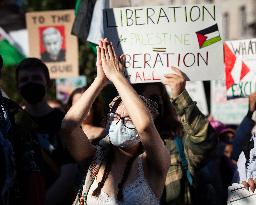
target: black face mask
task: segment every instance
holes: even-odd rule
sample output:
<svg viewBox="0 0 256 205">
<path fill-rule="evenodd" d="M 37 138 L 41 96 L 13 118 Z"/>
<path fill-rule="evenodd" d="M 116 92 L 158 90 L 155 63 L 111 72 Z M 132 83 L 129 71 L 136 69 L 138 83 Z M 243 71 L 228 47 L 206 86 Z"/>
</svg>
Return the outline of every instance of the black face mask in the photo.
<svg viewBox="0 0 256 205">
<path fill-rule="evenodd" d="M 20 92 L 23 98 L 30 104 L 36 104 L 42 100 L 44 98 L 46 91 L 45 87 L 43 85 L 36 83 L 28 83 L 20 88 Z"/>
</svg>

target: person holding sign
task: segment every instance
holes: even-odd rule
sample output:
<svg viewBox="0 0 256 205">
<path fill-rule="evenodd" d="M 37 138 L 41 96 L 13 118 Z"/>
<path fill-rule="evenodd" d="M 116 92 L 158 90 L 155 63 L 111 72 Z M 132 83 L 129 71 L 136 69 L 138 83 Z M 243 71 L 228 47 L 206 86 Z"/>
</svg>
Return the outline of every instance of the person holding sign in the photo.
<svg viewBox="0 0 256 205">
<path fill-rule="evenodd" d="M 70 109 L 65 116 L 62 125 L 62 131 L 69 149 L 74 158 L 79 161 L 82 167 L 88 170 L 84 183 L 79 192 L 74 204 L 103 205 L 129 204 L 136 205 L 142 204 L 153 205 L 159 204 L 162 193 L 170 159 L 168 152 L 154 124 L 153 119 L 158 113 L 155 103 L 148 99 L 137 94 L 124 76 L 123 70 L 123 66 L 118 60 L 112 45 L 105 40 L 100 42 L 97 51 L 98 55 L 97 72 L 97 76 L 92 84 L 83 94 L 80 98 Z M 100 146 L 93 146 L 89 141 L 87 137 L 80 127 L 81 123 L 88 112 L 95 99 L 107 84 L 108 80 L 113 83 L 119 94 L 110 104 L 110 110 L 108 117 L 106 129 L 108 141 Z"/>
<path fill-rule="evenodd" d="M 235 161 L 237 165 L 237 169 L 233 177 L 233 183 L 228 188 L 228 196 L 227 205 L 251 205 L 256 203 L 256 195 L 255 193 L 256 185 L 256 130 L 255 119 L 253 115 L 256 109 L 256 94 L 255 92 L 249 95 L 249 107 L 248 112 L 238 127 L 236 131 L 236 136 L 233 142 L 233 152 L 232 157 L 234 161 Z"/>
<path fill-rule="evenodd" d="M 202 196 L 204 197 L 209 194 L 205 188 L 204 193 L 200 192 L 197 188 L 199 169 L 209 158 L 209 156 L 215 148 L 217 143 L 217 137 L 215 132 L 209 123 L 206 116 L 203 115 L 191 98 L 185 88 L 186 83 L 185 78 L 181 71 L 177 67 L 172 67 L 170 70 L 170 74 L 165 75 L 161 83 L 138 84 L 134 85 L 139 94 L 142 94 L 158 103 L 160 114 L 155 121 L 156 126 L 162 138 L 163 139 L 171 157 L 170 165 L 165 184 L 166 184 L 163 194 L 161 204 L 166 205 L 174 205 L 207 204 L 202 201 Z M 210 197 L 215 197 L 215 195 Z"/>
<path fill-rule="evenodd" d="M 252 116 L 256 109 L 256 91 L 249 96 L 249 107 L 248 112 L 238 127 L 236 131 L 236 136 L 233 142 L 233 150 L 232 159 L 237 162 L 237 171 L 234 176 L 233 181 L 235 183 L 239 183 L 243 184 L 245 188 L 249 189 L 250 191 L 254 192 L 256 188 L 256 160 L 255 162 L 256 156 L 256 129 L 255 118 Z"/>
</svg>

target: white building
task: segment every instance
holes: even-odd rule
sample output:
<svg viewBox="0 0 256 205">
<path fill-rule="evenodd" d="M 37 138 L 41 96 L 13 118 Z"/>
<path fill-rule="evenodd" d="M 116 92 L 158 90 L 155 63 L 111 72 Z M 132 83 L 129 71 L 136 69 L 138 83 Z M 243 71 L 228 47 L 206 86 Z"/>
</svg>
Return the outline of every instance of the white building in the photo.
<svg viewBox="0 0 256 205">
<path fill-rule="evenodd" d="M 256 11 L 256 0 L 215 0 L 215 3 L 220 6 L 223 18 L 223 36 L 225 40 L 229 40 L 242 39 L 253 37 L 255 35 Z"/>
</svg>

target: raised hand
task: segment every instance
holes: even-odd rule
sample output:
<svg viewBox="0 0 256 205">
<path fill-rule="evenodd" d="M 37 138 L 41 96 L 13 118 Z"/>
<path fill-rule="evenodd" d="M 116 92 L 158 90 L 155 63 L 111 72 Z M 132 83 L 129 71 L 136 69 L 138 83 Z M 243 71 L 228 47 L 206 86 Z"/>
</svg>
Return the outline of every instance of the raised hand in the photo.
<svg viewBox="0 0 256 205">
<path fill-rule="evenodd" d="M 253 192 L 255 191 L 255 186 L 256 188 L 255 181 L 251 178 L 247 181 L 243 181 L 242 183 L 245 187 L 247 189 Z"/>
<path fill-rule="evenodd" d="M 112 79 L 118 75 L 122 75 L 123 77 L 123 71 L 124 67 L 117 57 L 111 42 L 110 44 L 105 38 L 103 42 L 102 40 L 102 46 L 100 47 L 101 59 L 103 70 L 107 78 L 112 81 Z"/>
<path fill-rule="evenodd" d="M 181 93 L 185 90 L 186 82 L 185 78 L 182 73 L 178 68 L 172 66 L 171 68 L 173 72 L 170 74 L 168 74 L 164 75 L 164 77 L 162 81 L 162 83 L 166 85 L 170 90 L 171 88 L 171 97 L 174 98 L 178 97 Z"/>
<path fill-rule="evenodd" d="M 101 49 L 99 49 L 103 46 L 102 41 L 99 41 L 99 46 L 97 46 L 97 59 L 96 63 L 97 71 L 97 75 L 96 79 L 97 77 L 104 85 L 107 84 L 108 80 L 104 72 L 103 71 L 102 63 L 101 58 Z"/>
</svg>

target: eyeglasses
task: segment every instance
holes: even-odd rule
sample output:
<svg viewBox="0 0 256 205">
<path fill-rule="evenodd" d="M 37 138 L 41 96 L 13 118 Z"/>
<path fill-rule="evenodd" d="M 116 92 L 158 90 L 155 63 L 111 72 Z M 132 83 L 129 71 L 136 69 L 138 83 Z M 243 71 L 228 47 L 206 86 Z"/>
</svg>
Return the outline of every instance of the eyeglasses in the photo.
<svg viewBox="0 0 256 205">
<path fill-rule="evenodd" d="M 136 129 L 130 118 L 126 117 L 121 117 L 119 114 L 115 113 L 108 113 L 108 121 L 109 123 L 114 121 L 114 123 L 115 121 L 117 125 L 121 119 L 122 124 L 127 128 L 130 129 Z"/>
</svg>

